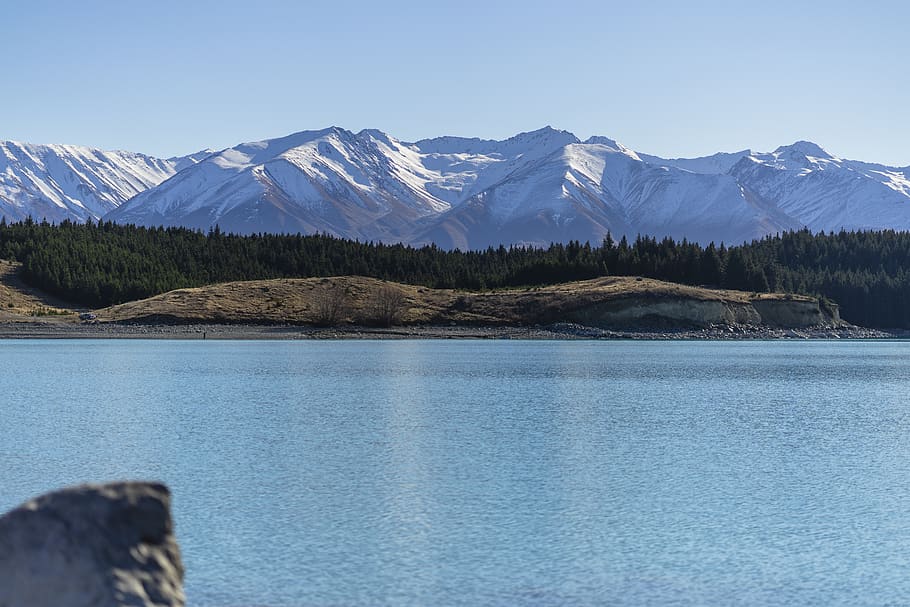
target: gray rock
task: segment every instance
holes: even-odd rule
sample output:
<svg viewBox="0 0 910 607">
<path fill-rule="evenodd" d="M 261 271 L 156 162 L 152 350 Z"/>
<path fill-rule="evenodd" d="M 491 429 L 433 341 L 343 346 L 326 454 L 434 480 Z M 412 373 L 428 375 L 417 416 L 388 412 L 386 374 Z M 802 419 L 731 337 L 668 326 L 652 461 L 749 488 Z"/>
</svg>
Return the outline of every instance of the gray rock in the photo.
<svg viewBox="0 0 910 607">
<path fill-rule="evenodd" d="M 151 607 L 182 607 L 185 602 L 182 585 L 183 568 L 170 514 L 170 494 L 164 484 L 125 482 L 102 485 L 87 485 L 54 492 L 30 501 L 0 518 L 0 607 L 97 607 L 120 606 Z"/>
</svg>

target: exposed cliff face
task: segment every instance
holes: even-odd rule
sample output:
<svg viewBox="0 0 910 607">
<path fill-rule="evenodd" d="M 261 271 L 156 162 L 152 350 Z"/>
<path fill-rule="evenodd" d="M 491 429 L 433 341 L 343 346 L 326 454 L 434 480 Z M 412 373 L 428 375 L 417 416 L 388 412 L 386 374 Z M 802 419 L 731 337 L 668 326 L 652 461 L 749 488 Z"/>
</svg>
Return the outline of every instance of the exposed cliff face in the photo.
<svg viewBox="0 0 910 607">
<path fill-rule="evenodd" d="M 808 298 L 760 297 L 744 301 L 726 299 L 709 300 L 675 296 L 637 296 L 623 297 L 578 308 L 567 313 L 567 320 L 591 326 L 606 328 L 684 328 L 731 324 L 782 328 L 833 327 L 843 324 L 835 308 L 824 311 L 817 300 Z"/>
<path fill-rule="evenodd" d="M 166 486 L 152 483 L 115 483 L 110 485 L 77 487 L 42 496 L 0 517 L 0 607 L 182 607 L 185 601 L 182 587 L 183 569 L 170 515 L 170 497 Z"/>
<path fill-rule="evenodd" d="M 751 304 L 743 303 L 675 298 L 653 298 L 629 297 L 592 305 L 569 312 L 567 320 L 590 326 L 606 328 L 629 328 L 642 327 L 655 328 L 700 327 L 718 324 L 740 324 L 755 325 L 762 324 L 761 317 Z"/>
<path fill-rule="evenodd" d="M 796 300 L 783 298 L 785 299 L 756 299 L 751 303 L 761 316 L 762 324 L 774 327 L 789 328 L 798 328 L 814 326 L 840 326 L 845 323 L 840 319 L 838 307 L 834 305 L 821 306 L 819 300 Z"/>
</svg>

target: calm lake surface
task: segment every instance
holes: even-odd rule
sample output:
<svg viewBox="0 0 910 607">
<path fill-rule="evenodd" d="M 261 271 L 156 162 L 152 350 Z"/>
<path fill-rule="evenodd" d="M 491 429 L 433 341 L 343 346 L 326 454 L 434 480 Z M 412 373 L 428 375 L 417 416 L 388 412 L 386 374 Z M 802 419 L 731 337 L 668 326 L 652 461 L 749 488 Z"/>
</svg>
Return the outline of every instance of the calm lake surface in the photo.
<svg viewBox="0 0 910 607">
<path fill-rule="evenodd" d="M 174 516 L 187 570 L 186 589 L 192 607 L 364 605 L 910 605 L 910 342 L 555 342 L 457 341 L 205 342 L 113 341 L 0 341 L 0 512 L 53 488 L 85 481 L 143 478 L 164 480 L 174 492 Z"/>
</svg>

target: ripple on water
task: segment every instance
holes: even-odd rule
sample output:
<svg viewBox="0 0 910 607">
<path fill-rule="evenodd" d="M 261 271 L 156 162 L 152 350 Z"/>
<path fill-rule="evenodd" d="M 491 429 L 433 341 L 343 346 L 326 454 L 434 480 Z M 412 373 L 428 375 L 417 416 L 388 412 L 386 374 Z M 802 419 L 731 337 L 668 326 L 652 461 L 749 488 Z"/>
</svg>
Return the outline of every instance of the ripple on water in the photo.
<svg viewBox="0 0 910 607">
<path fill-rule="evenodd" d="M 92 480 L 159 477 L 171 486 L 192 606 L 404 605 L 636 605 L 761 604 L 877 605 L 910 603 L 908 491 L 910 410 L 907 397 L 910 345 L 903 342 L 524 342 L 456 341 L 316 342 L 0 341 L 2 407 L 0 436 L 0 509 L 57 486 Z"/>
</svg>

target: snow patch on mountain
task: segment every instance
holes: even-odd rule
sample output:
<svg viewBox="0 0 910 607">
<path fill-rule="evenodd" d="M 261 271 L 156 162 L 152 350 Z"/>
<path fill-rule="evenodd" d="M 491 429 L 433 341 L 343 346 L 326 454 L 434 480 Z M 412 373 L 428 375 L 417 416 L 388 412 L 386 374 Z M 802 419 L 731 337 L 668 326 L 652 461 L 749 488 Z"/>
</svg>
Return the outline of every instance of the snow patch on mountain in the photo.
<svg viewBox="0 0 910 607">
<path fill-rule="evenodd" d="M 693 158 L 682 158 L 666 159 L 646 154 L 639 154 L 640 158 L 645 162 L 658 166 L 674 167 L 696 173 L 719 175 L 728 173 L 731 168 L 744 157 L 751 155 L 750 149 L 737 152 L 729 153 L 723 152 L 708 156 Z"/>
</svg>

